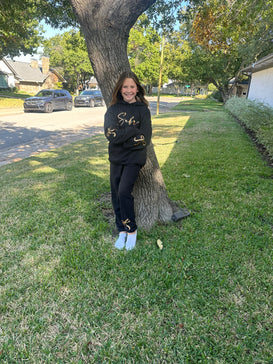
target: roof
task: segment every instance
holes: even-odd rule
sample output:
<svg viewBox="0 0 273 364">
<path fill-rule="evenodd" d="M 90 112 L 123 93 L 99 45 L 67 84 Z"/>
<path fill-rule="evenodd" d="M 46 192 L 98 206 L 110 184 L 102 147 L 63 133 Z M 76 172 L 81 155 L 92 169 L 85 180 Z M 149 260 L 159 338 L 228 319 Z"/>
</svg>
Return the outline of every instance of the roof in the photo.
<svg viewBox="0 0 273 364">
<path fill-rule="evenodd" d="M 97 84 L 98 84 L 98 83 L 95 77 L 93 76 L 91 76 L 90 81 L 89 79 L 88 83 Z"/>
<path fill-rule="evenodd" d="M 273 67 L 273 53 L 270 54 L 256 62 L 241 70 L 241 72 L 245 72 L 254 73 L 263 70 Z"/>
<path fill-rule="evenodd" d="M 54 73 L 59 79 L 62 83 L 63 82 L 67 83 L 67 82 L 64 78 L 56 69 L 50 68 L 50 72 Z"/>
<path fill-rule="evenodd" d="M 249 80 L 248 79 L 240 80 L 236 79 L 235 81 L 235 78 L 232 78 L 229 82 L 229 84 L 233 84 L 235 83 L 237 85 L 247 85 L 249 84 Z"/>
<path fill-rule="evenodd" d="M 33 82 L 39 82 L 43 83 L 44 81 L 48 76 L 48 74 L 46 75 L 42 73 L 42 71 L 41 67 L 35 68 L 31 67 L 31 63 L 16 61 L 4 59 L 4 61 L 14 74 L 16 78 L 20 80 L 20 81 Z"/>
</svg>

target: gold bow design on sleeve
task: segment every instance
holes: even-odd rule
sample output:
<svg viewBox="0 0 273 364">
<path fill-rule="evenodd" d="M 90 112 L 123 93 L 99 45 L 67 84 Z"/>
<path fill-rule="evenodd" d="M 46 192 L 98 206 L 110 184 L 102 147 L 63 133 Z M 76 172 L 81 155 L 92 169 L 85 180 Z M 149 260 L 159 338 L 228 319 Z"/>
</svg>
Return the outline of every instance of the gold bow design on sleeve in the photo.
<svg viewBox="0 0 273 364">
<path fill-rule="evenodd" d="M 112 129 L 108 128 L 107 131 L 106 136 L 109 137 L 110 135 L 114 135 L 112 136 L 116 137 L 116 129 Z"/>
<path fill-rule="evenodd" d="M 145 138 L 144 135 L 140 135 L 140 136 L 133 137 L 135 138 L 133 139 L 136 144 L 134 145 L 139 145 L 141 144 L 145 146 L 146 144 Z"/>
<path fill-rule="evenodd" d="M 130 219 L 127 218 L 127 219 L 123 221 L 122 219 L 122 223 L 129 231 L 131 229 L 129 225 L 128 224 L 130 223 Z"/>
</svg>

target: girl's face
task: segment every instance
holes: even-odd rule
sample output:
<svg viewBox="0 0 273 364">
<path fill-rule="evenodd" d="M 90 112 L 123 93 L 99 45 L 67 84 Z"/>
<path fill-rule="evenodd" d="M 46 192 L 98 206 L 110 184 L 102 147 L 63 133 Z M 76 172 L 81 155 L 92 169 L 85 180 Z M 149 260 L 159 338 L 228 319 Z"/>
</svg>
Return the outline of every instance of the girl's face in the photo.
<svg viewBox="0 0 273 364">
<path fill-rule="evenodd" d="M 136 101 L 136 95 L 138 91 L 137 86 L 134 80 L 130 78 L 126 78 L 123 83 L 121 90 L 121 94 L 123 98 L 123 100 L 129 103 L 137 102 Z"/>
</svg>

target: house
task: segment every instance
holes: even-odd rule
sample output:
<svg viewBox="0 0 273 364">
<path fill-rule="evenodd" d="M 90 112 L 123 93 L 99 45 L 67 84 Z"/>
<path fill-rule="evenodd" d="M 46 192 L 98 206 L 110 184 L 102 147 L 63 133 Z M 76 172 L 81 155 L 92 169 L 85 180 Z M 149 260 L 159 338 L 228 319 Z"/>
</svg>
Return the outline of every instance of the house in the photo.
<svg viewBox="0 0 273 364">
<path fill-rule="evenodd" d="M 88 89 L 94 89 L 99 90 L 99 88 L 98 83 L 95 77 L 93 76 L 92 75 L 90 79 L 85 81 L 84 84 L 80 84 L 77 90 L 76 91 L 78 95 L 80 90 L 81 91 Z"/>
<path fill-rule="evenodd" d="M 230 96 L 234 96 L 246 98 L 249 85 L 249 81 L 248 79 L 244 80 L 237 80 L 235 84 L 235 78 L 232 78 L 229 83 L 229 87 L 231 91 L 230 94 Z"/>
<path fill-rule="evenodd" d="M 99 89 L 97 80 L 96 79 L 93 75 L 88 82 L 88 88 L 90 88 Z"/>
<path fill-rule="evenodd" d="M 248 90 L 247 98 L 252 100 L 256 100 L 264 103 L 269 105 L 269 106 L 273 107 L 273 52 L 265 57 L 243 69 L 240 71 L 244 74 L 250 76 L 250 82 Z"/>
<path fill-rule="evenodd" d="M 0 89 L 7 88 L 12 88 L 16 87 L 20 91 L 36 94 L 39 90 L 49 88 L 55 88 L 57 83 L 66 83 L 65 79 L 54 69 L 50 68 L 49 59 L 48 57 L 41 57 L 41 64 L 40 66 L 37 60 L 33 60 L 29 63 L 25 62 L 15 61 L 9 59 L 3 58 L 0 62 Z"/>
</svg>

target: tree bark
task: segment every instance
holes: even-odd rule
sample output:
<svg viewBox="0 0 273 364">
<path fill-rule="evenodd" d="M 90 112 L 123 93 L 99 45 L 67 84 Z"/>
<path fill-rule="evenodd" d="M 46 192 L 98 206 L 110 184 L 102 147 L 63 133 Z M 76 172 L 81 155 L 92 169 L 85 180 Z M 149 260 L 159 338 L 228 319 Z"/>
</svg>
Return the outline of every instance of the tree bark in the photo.
<svg viewBox="0 0 273 364">
<path fill-rule="evenodd" d="M 105 100 L 106 105 L 109 105 L 113 89 L 118 78 L 121 73 L 130 69 L 127 53 L 127 46 L 130 30 L 140 15 L 157 0 L 70 0 L 75 14 L 80 24 L 86 43 L 90 60 L 97 80 Z M 164 182 L 152 144 L 148 147 L 147 154 L 148 156 L 146 164 L 142 169 L 134 189 L 136 218 L 138 225 L 146 229 L 150 228 L 158 221 L 170 221 L 173 211 L 171 203 L 168 198 L 166 188 Z"/>
<path fill-rule="evenodd" d="M 135 197 L 135 210 L 137 225 L 149 230 L 156 222 L 166 222 L 170 221 L 173 214 L 173 205 L 169 199 L 164 181 L 156 156 L 153 145 L 149 144 L 147 152 L 148 157 L 145 165 L 141 170 L 136 184 L 134 188 L 133 194 Z"/>
</svg>

